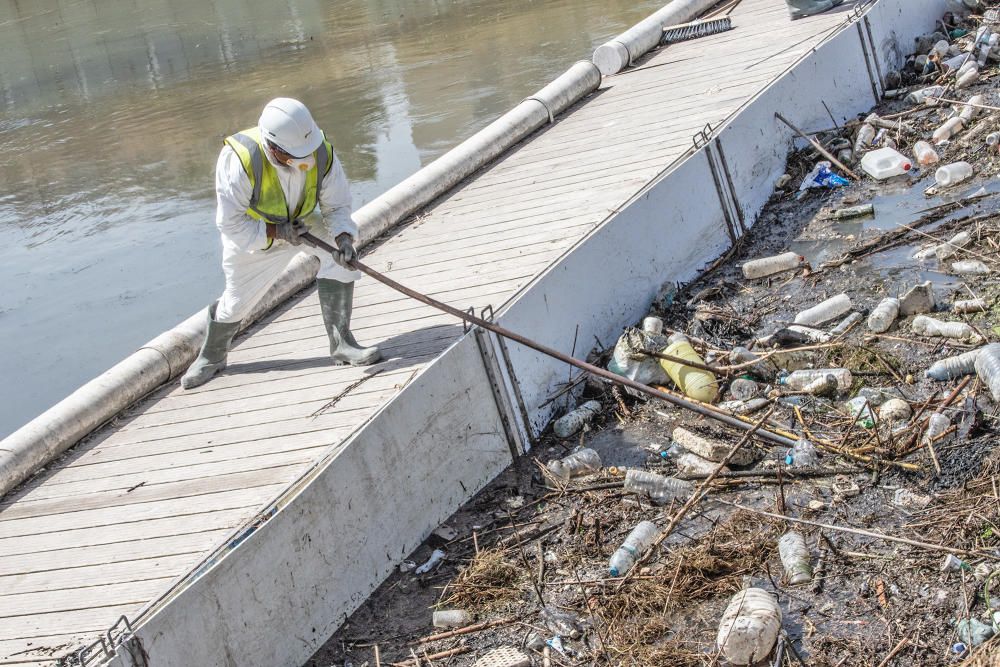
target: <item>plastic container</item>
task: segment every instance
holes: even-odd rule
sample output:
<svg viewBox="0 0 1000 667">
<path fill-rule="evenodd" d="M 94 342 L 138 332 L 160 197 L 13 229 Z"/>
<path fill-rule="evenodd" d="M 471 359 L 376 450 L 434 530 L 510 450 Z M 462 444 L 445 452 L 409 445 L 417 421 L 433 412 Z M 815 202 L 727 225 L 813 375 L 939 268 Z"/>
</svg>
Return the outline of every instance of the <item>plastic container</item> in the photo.
<svg viewBox="0 0 1000 667">
<path fill-rule="evenodd" d="M 837 324 L 834 328 L 830 330 L 831 335 L 835 337 L 841 335 L 847 331 L 856 323 L 863 319 L 863 315 L 859 312 L 856 311 L 851 313 Z"/>
<path fill-rule="evenodd" d="M 793 252 L 787 252 L 779 255 L 752 260 L 743 264 L 742 268 L 743 274 L 746 279 L 757 279 L 785 271 L 794 269 L 801 265 L 805 258 Z"/>
<path fill-rule="evenodd" d="M 842 316 L 851 310 L 852 306 L 851 300 L 849 296 L 842 293 L 828 299 L 808 309 L 797 314 L 793 323 L 802 325 L 813 326 L 820 325 L 834 319 Z"/>
<path fill-rule="evenodd" d="M 868 174 L 877 180 L 881 180 L 901 175 L 907 173 L 912 167 L 911 161 L 893 148 L 886 147 L 871 151 L 865 154 L 861 161 L 861 167 Z"/>
<path fill-rule="evenodd" d="M 993 343 L 983 347 L 975 363 L 975 370 L 979 378 L 989 389 L 993 398 L 994 402 L 1000 403 L 1000 343 Z"/>
<path fill-rule="evenodd" d="M 938 186 L 943 187 L 951 187 L 967 180 L 972 177 L 973 173 L 972 165 L 964 161 L 959 161 L 938 168 L 935 173 L 935 180 Z M 958 120 L 961 124 L 961 119 L 951 119 Z"/>
<path fill-rule="evenodd" d="M 694 490 L 694 486 L 689 482 L 671 477 L 667 477 L 643 470 L 629 469 L 626 473 L 624 484 L 624 489 L 629 492 L 647 496 L 654 502 L 658 504 L 665 504 L 675 500 L 686 500 Z"/>
<path fill-rule="evenodd" d="M 918 315 L 913 321 L 911 325 L 913 333 L 923 336 L 932 336 L 956 339 L 978 339 L 978 336 L 969 324 L 961 322 L 946 322 L 929 317 L 925 315 Z"/>
<path fill-rule="evenodd" d="M 902 422 L 908 421 L 912 415 L 912 410 L 908 402 L 899 398 L 891 398 L 883 403 L 878 410 L 878 414 L 880 421 L 887 423 Z"/>
<path fill-rule="evenodd" d="M 871 313 L 868 318 L 867 325 L 870 331 L 877 333 L 881 333 L 887 331 L 892 325 L 898 316 L 900 303 L 898 298 L 888 297 L 881 301 Z"/>
<path fill-rule="evenodd" d="M 927 427 L 924 432 L 921 440 L 922 444 L 926 445 L 930 443 L 936 443 L 942 434 L 950 428 L 951 424 L 950 418 L 939 412 L 934 412 L 929 418 Z"/>
<path fill-rule="evenodd" d="M 937 381 L 947 381 L 968 375 L 976 372 L 975 367 L 976 360 L 983 348 L 979 348 L 954 356 L 941 359 L 933 363 L 924 373 L 927 378 Z"/>
<path fill-rule="evenodd" d="M 981 298 L 975 298 L 977 299 L 959 300 L 954 302 L 952 309 L 953 313 L 970 313 L 985 312 L 987 308 L 986 300 Z"/>
<path fill-rule="evenodd" d="M 553 430 L 556 436 L 560 438 L 567 438 L 574 435 L 583 429 L 585 425 L 601 412 L 602 408 L 602 404 L 597 401 L 587 401 L 570 412 L 558 419 L 553 425 Z"/>
<path fill-rule="evenodd" d="M 667 360 L 659 359 L 659 364 L 673 382 L 686 396 L 705 403 L 713 403 L 718 396 L 719 389 L 714 373 Z M 670 337 L 668 346 L 663 350 L 664 354 L 701 364 L 705 364 L 702 358 L 694 349 L 685 335 L 677 333 Z"/>
<path fill-rule="evenodd" d="M 927 102 L 928 98 L 936 98 L 942 96 L 945 90 L 944 86 L 931 86 L 910 93 L 906 96 L 905 101 L 912 104 L 922 104 Z"/>
<path fill-rule="evenodd" d="M 780 538 L 778 544 L 779 553 L 786 575 L 789 584 L 796 585 L 810 581 L 814 573 L 810 561 L 810 555 L 804 539 L 800 533 L 793 531 L 789 531 Z"/>
<path fill-rule="evenodd" d="M 652 335 L 660 335 L 663 331 L 663 322 L 661 318 L 650 316 L 643 319 L 642 325 L 642 329 L 644 333 Z"/>
<path fill-rule="evenodd" d="M 938 154 L 929 142 L 921 140 L 915 143 L 913 147 L 914 156 L 918 164 L 922 166 L 927 166 L 938 162 L 940 158 Z"/>
<path fill-rule="evenodd" d="M 649 521 L 642 521 L 630 532 L 622 544 L 611 557 L 609 564 L 609 572 L 611 576 L 617 577 L 625 574 L 640 557 L 652 546 L 659 534 L 659 530 L 655 524 Z"/>
<path fill-rule="evenodd" d="M 870 149 L 874 141 L 877 134 L 876 130 L 871 124 L 863 123 L 860 127 L 856 136 L 853 148 L 855 154 L 859 154 Z"/>
<path fill-rule="evenodd" d="M 567 481 L 572 478 L 596 473 L 601 469 L 602 463 L 599 455 L 593 449 L 583 448 L 562 459 L 549 462 L 547 468 L 555 477 L 563 481 Z"/>
<path fill-rule="evenodd" d="M 868 429 L 873 428 L 875 424 L 874 414 L 867 398 L 863 396 L 858 396 L 849 400 L 846 404 L 847 411 L 851 416 L 856 418 L 855 421 L 858 425 Z"/>
<path fill-rule="evenodd" d="M 933 144 L 940 145 L 948 141 L 964 129 L 964 121 L 959 117 L 955 117 L 947 120 L 939 127 L 935 130 L 932 136 Z"/>
<path fill-rule="evenodd" d="M 808 440 L 803 438 L 798 440 L 788 454 L 785 461 L 793 467 L 798 468 L 811 467 L 819 464 L 819 455 L 814 445 Z M 790 457 L 790 462 L 786 460 Z"/>
<path fill-rule="evenodd" d="M 758 383 L 752 380 L 744 378 L 737 378 L 730 383 L 729 390 L 730 398 L 734 400 L 747 400 L 761 395 L 764 391 L 764 387 Z"/>
<path fill-rule="evenodd" d="M 676 427 L 672 434 L 673 441 L 685 450 L 710 461 L 722 461 L 733 445 L 728 444 L 701 436 L 682 427 Z M 754 458 L 751 450 L 741 448 L 730 461 L 735 465 L 747 465 L 753 462 Z"/>
<path fill-rule="evenodd" d="M 758 663 L 770 654 L 775 644 L 782 621 L 782 614 L 776 600 L 767 591 L 757 588 L 748 588 L 734 595 L 722 616 L 717 636 L 717 645 L 722 656 L 733 665 L 749 665 Z"/>
<path fill-rule="evenodd" d="M 839 393 L 845 393 L 850 390 L 853 381 L 853 377 L 850 370 L 842 368 L 831 368 L 827 369 L 807 369 L 795 371 L 778 379 L 778 384 L 785 386 L 792 390 L 801 391 L 814 380 L 824 378 L 828 375 L 832 375 L 836 379 Z"/>
<path fill-rule="evenodd" d="M 433 626 L 439 628 L 455 628 L 467 626 L 472 622 L 472 618 L 469 612 L 464 610 L 457 609 L 455 610 L 437 610 L 433 612 L 432 617 Z"/>
<path fill-rule="evenodd" d="M 970 244 L 972 240 L 971 233 L 963 231 L 956 234 L 947 242 L 936 246 L 935 253 L 938 259 L 942 261 L 948 259 L 957 254 L 960 249 Z"/>
<path fill-rule="evenodd" d="M 990 273 L 989 267 L 983 262 L 979 260 L 962 260 L 951 263 L 951 271 L 956 274 L 963 275 L 985 275 Z"/>
</svg>

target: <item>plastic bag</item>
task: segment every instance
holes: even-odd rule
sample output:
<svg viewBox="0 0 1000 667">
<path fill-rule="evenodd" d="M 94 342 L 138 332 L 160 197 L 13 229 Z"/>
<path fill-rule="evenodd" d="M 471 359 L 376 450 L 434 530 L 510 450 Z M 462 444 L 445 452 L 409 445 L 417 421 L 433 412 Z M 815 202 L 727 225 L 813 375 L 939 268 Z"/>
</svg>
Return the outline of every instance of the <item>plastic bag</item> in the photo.
<svg viewBox="0 0 1000 667">
<path fill-rule="evenodd" d="M 836 174 L 831 171 L 831 163 L 828 161 L 821 161 L 816 164 L 811 172 L 804 178 L 799 187 L 799 191 L 803 191 L 812 188 L 824 187 L 829 188 L 842 187 L 849 184 L 848 180 Z"/>
</svg>

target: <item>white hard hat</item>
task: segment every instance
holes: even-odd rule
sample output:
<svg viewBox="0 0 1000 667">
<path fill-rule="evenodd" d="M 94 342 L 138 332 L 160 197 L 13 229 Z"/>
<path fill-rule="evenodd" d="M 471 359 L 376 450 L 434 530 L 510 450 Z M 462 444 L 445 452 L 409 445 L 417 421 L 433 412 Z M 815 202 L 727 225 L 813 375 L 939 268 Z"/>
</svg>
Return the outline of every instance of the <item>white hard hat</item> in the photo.
<svg viewBox="0 0 1000 667">
<path fill-rule="evenodd" d="M 291 156 L 298 158 L 307 157 L 317 150 L 323 141 L 323 135 L 307 108 L 300 101 L 289 98 L 276 98 L 265 106 L 259 120 L 259 127 L 263 138 L 269 140 Z"/>
</svg>

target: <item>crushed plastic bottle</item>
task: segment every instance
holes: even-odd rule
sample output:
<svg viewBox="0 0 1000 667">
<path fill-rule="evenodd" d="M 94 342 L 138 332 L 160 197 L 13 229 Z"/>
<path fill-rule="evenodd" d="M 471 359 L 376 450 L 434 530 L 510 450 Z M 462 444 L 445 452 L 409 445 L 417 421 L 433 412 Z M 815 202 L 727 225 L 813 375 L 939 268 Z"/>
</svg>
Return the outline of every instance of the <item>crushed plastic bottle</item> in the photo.
<svg viewBox="0 0 1000 667">
<path fill-rule="evenodd" d="M 546 605 L 541 612 L 541 617 L 547 629 L 555 635 L 555 639 L 562 637 L 573 639 L 579 638 L 582 634 L 578 617 L 571 613 L 562 610 L 552 605 Z"/>
<path fill-rule="evenodd" d="M 556 478 L 565 482 L 573 478 L 596 473 L 602 468 L 602 462 L 598 453 L 591 448 L 583 448 L 560 460 L 555 460 L 548 463 L 547 468 Z"/>
<path fill-rule="evenodd" d="M 835 376 L 830 373 L 822 377 L 816 378 L 801 389 L 804 393 L 816 396 L 832 396 L 836 395 L 839 389 L 837 380 Z"/>
<path fill-rule="evenodd" d="M 830 368 L 828 369 L 810 369 L 798 370 L 778 378 L 778 384 L 789 388 L 794 391 L 801 391 L 812 382 L 818 379 L 824 379 L 828 375 L 832 375 L 836 380 L 839 393 L 845 393 L 849 391 L 853 382 L 853 377 L 850 370 L 842 368 Z"/>
<path fill-rule="evenodd" d="M 941 145 L 947 142 L 954 136 L 961 132 L 964 128 L 964 121 L 959 117 L 955 117 L 947 120 L 939 127 L 935 130 L 932 136 L 932 140 L 935 145 Z"/>
<path fill-rule="evenodd" d="M 915 493 L 903 488 L 897 488 L 894 493 L 893 504 L 911 510 L 921 510 L 927 507 L 933 499 L 929 496 Z"/>
<path fill-rule="evenodd" d="M 863 319 L 862 313 L 854 311 L 838 323 L 834 328 L 830 330 L 830 334 L 834 337 L 842 335 L 856 323 Z"/>
<path fill-rule="evenodd" d="M 886 147 L 871 151 L 865 154 L 861 161 L 861 167 L 867 174 L 878 180 L 882 180 L 907 173 L 912 167 L 910 160 L 893 148 Z"/>
<path fill-rule="evenodd" d="M 761 258 L 749 261 L 743 264 L 742 269 L 743 274 L 746 279 L 756 279 L 765 277 L 785 271 L 794 269 L 802 265 L 805 258 L 793 252 L 787 252 L 774 256 Z"/>
<path fill-rule="evenodd" d="M 923 336 L 929 336 L 959 339 L 978 340 L 979 336 L 970 325 L 962 322 L 946 322 L 924 315 L 919 315 L 913 319 L 911 326 L 913 333 Z"/>
<path fill-rule="evenodd" d="M 972 165 L 964 161 L 960 161 L 939 167 L 935 172 L 935 181 L 939 187 L 951 187 L 971 178 L 973 174 L 973 169 Z M 961 124 L 961 119 L 952 119 L 957 121 Z"/>
<path fill-rule="evenodd" d="M 873 428 L 875 424 L 874 414 L 867 398 L 859 396 L 849 400 L 846 404 L 846 408 L 851 416 L 856 418 L 855 423 L 868 429 Z"/>
<path fill-rule="evenodd" d="M 972 238 L 970 233 L 965 231 L 955 234 L 949 241 L 935 247 L 935 254 L 939 260 L 946 260 L 957 254 L 961 248 L 963 248 L 971 243 Z"/>
<path fill-rule="evenodd" d="M 918 164 L 922 166 L 927 166 L 938 162 L 940 158 L 938 154 L 928 142 L 921 140 L 915 143 L 913 147 L 914 156 Z"/>
<path fill-rule="evenodd" d="M 959 113 L 959 117 L 963 119 L 964 123 L 967 125 L 972 121 L 978 112 L 978 108 L 984 104 L 985 100 L 984 95 L 974 95 L 963 105 L 961 106 L 961 110 Z"/>
<path fill-rule="evenodd" d="M 730 663 L 736 665 L 749 665 L 758 663 L 770 654 L 775 644 L 782 621 L 781 611 L 775 599 L 767 591 L 757 588 L 748 588 L 734 595 L 722 616 L 717 636 L 717 645 L 722 656 Z"/>
<path fill-rule="evenodd" d="M 718 404 L 718 408 L 736 415 L 747 415 L 759 411 L 770 404 L 769 399 L 761 397 L 747 400 L 736 400 L 726 401 Z"/>
<path fill-rule="evenodd" d="M 877 135 L 877 132 L 874 126 L 868 123 L 863 123 L 859 128 L 853 148 L 855 153 L 859 154 L 871 148 Z"/>
<path fill-rule="evenodd" d="M 811 343 L 823 343 L 827 342 L 832 338 L 831 334 L 811 326 L 795 325 L 790 325 L 784 330 L 799 334 Z"/>
<path fill-rule="evenodd" d="M 851 310 L 852 306 L 851 299 L 847 294 L 841 293 L 797 314 L 794 320 L 795 324 L 810 326 L 820 325 L 842 316 Z"/>
<path fill-rule="evenodd" d="M 814 444 L 810 441 L 804 438 L 800 438 L 788 452 L 786 456 L 786 464 L 796 468 L 811 467 L 819 464 L 819 456 Z"/>
<path fill-rule="evenodd" d="M 672 434 L 673 441 L 687 451 L 710 461 L 722 461 L 731 448 L 731 445 L 701 436 L 682 427 L 676 427 Z M 732 457 L 731 462 L 735 465 L 748 465 L 754 461 L 753 451 L 743 448 Z"/>
<path fill-rule="evenodd" d="M 927 99 L 935 99 L 942 96 L 944 94 L 945 90 L 944 86 L 931 86 L 910 93 L 906 96 L 905 101 L 911 104 L 923 104 L 929 100 Z"/>
<path fill-rule="evenodd" d="M 778 543 L 779 553 L 789 584 L 794 585 L 811 581 L 813 571 L 810 561 L 810 555 L 804 539 L 800 533 L 793 531 L 789 531 L 780 538 Z"/>
<path fill-rule="evenodd" d="M 435 610 L 432 615 L 432 623 L 435 628 L 456 628 L 465 626 L 470 624 L 472 620 L 471 614 L 468 611 L 460 609 L 452 610 Z"/>
<path fill-rule="evenodd" d="M 737 378 L 730 383 L 729 392 L 731 399 L 736 400 L 747 400 L 753 398 L 762 394 L 765 388 L 751 379 L 743 378 Z"/>
<path fill-rule="evenodd" d="M 937 381 L 947 381 L 971 374 L 975 372 L 975 364 L 982 348 L 978 348 L 955 356 L 940 359 L 932 364 L 924 373 L 927 378 Z"/>
<path fill-rule="evenodd" d="M 974 62 L 972 67 L 963 72 L 960 70 L 959 75 L 955 83 L 955 88 L 958 90 L 966 88 L 978 82 L 980 78 L 980 73 L 978 68 Z"/>
<path fill-rule="evenodd" d="M 717 380 L 712 372 L 684 365 L 676 362 L 660 359 L 659 363 L 661 367 L 673 382 L 686 396 L 705 403 L 712 403 L 717 399 L 719 390 Z M 704 365 L 704 359 L 695 351 L 687 337 L 677 332 L 668 339 L 669 345 L 663 350 L 664 354 Z"/>
<path fill-rule="evenodd" d="M 836 174 L 831 171 L 831 163 L 828 161 L 822 161 L 817 163 L 811 171 L 806 176 L 800 184 L 799 191 L 822 187 L 829 188 L 843 187 L 849 184 L 848 180 Z"/>
<path fill-rule="evenodd" d="M 624 489 L 629 492 L 647 496 L 656 504 L 665 504 L 675 500 L 686 500 L 695 488 L 690 482 L 660 475 L 643 470 L 629 469 L 626 473 L 624 485 Z"/>
<path fill-rule="evenodd" d="M 974 298 L 976 299 L 958 300 L 953 303 L 952 311 L 958 314 L 984 312 L 987 310 L 987 304 L 984 298 Z"/>
<path fill-rule="evenodd" d="M 990 273 L 989 267 L 983 262 L 979 260 L 962 260 L 951 263 L 951 271 L 956 274 L 963 275 L 985 275 Z"/>
<path fill-rule="evenodd" d="M 573 436 L 584 428 L 596 415 L 600 414 L 603 405 L 598 401 L 588 401 L 556 420 L 553 426 L 553 430 L 556 436 L 560 438 L 567 438 Z"/>
<path fill-rule="evenodd" d="M 982 383 L 988 387 L 995 402 L 1000 403 L 1000 343 L 993 343 L 982 348 L 978 357 L 975 363 L 975 370 Z"/>
<path fill-rule="evenodd" d="M 908 421 L 912 415 L 912 410 L 908 402 L 899 398 L 893 398 L 884 402 L 878 409 L 878 414 L 880 421 L 889 424 Z"/>
<path fill-rule="evenodd" d="M 925 445 L 932 443 L 936 443 L 941 436 L 951 427 L 951 419 L 947 416 L 939 412 L 935 412 L 929 416 L 927 427 L 922 436 L 921 443 Z"/>
<path fill-rule="evenodd" d="M 642 521 L 630 532 L 622 544 L 611 557 L 609 565 L 609 574 L 615 577 L 623 575 L 635 564 L 654 543 L 660 531 L 655 524 L 649 521 Z"/>
<path fill-rule="evenodd" d="M 690 452 L 685 452 L 677 456 L 675 460 L 678 472 L 683 475 L 708 475 L 713 473 L 719 465 Z M 731 471 L 727 466 L 722 466 L 719 472 L 727 473 Z"/>
<path fill-rule="evenodd" d="M 843 208 L 831 211 L 829 215 L 829 219 L 839 220 L 850 219 L 866 216 L 873 216 L 875 212 L 873 203 Z"/>
<path fill-rule="evenodd" d="M 888 297 L 881 301 L 871 313 L 868 318 L 867 323 L 869 330 L 875 333 L 883 333 L 889 329 L 898 316 L 900 303 L 898 298 Z"/>
</svg>

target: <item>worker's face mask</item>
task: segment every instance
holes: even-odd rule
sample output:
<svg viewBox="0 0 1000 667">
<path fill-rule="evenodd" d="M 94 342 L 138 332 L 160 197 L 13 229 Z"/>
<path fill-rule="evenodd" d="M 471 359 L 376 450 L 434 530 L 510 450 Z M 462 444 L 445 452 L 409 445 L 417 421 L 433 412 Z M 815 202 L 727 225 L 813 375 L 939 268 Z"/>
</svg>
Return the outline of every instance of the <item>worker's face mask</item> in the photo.
<svg viewBox="0 0 1000 667">
<path fill-rule="evenodd" d="M 297 170 L 304 172 L 314 167 L 316 163 L 314 155 L 310 155 L 303 158 L 296 158 L 278 148 L 268 140 L 265 144 L 265 148 L 272 162 L 278 164 Z"/>
<path fill-rule="evenodd" d="M 315 157 L 310 155 L 304 158 L 289 158 L 285 163 L 288 167 L 305 172 L 314 167 L 316 163 Z"/>
</svg>

